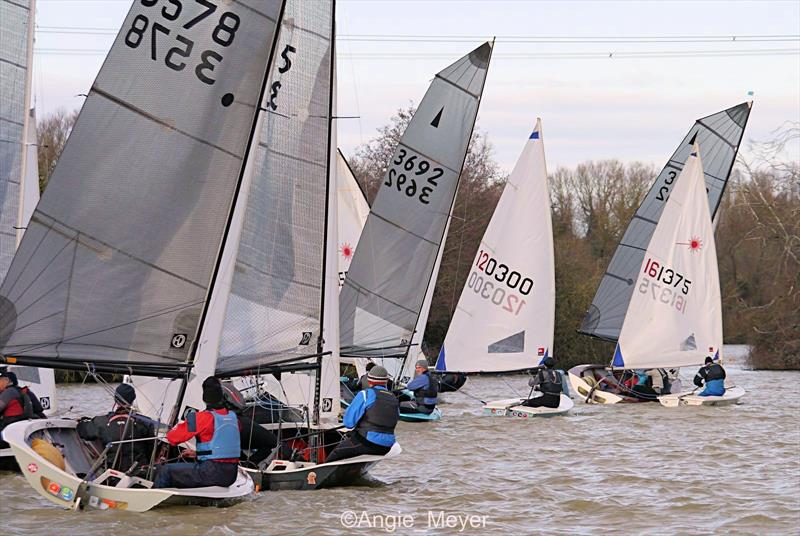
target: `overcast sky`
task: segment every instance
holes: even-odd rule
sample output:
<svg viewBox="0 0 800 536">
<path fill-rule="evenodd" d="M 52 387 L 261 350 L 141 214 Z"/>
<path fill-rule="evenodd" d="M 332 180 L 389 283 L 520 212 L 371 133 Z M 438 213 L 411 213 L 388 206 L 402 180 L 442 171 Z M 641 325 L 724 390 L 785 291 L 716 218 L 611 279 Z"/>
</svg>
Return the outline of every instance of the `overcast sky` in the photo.
<svg viewBox="0 0 800 536">
<path fill-rule="evenodd" d="M 614 158 L 662 165 L 695 119 L 750 99 L 746 93 L 753 91 L 755 104 L 744 138 L 762 140 L 787 121 L 800 121 L 800 1 L 649 1 L 415 0 L 338 0 L 338 114 L 361 117 L 339 122 L 338 142 L 347 156 L 359 144 L 368 141 L 398 108 L 420 100 L 434 74 L 493 35 L 498 37 L 479 114 L 479 126 L 494 144 L 497 161 L 509 172 L 538 116 L 542 118 L 549 169 L 593 159 Z M 37 33 L 34 88 L 39 117 L 58 108 L 78 108 L 83 99 L 75 96 L 88 90 L 130 6 L 130 0 L 37 0 Z M 800 144 L 792 145 L 789 156 L 800 161 Z"/>
</svg>

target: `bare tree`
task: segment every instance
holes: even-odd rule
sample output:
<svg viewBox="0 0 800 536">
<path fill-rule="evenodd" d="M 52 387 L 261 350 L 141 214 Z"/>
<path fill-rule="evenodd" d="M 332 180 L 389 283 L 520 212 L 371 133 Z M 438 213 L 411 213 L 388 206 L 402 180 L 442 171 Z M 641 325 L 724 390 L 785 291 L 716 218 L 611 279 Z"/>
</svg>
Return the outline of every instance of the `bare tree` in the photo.
<svg viewBox="0 0 800 536">
<path fill-rule="evenodd" d="M 58 110 L 40 120 L 37 125 L 39 188 L 43 192 L 77 118 L 78 111 L 67 112 L 63 108 Z"/>
</svg>

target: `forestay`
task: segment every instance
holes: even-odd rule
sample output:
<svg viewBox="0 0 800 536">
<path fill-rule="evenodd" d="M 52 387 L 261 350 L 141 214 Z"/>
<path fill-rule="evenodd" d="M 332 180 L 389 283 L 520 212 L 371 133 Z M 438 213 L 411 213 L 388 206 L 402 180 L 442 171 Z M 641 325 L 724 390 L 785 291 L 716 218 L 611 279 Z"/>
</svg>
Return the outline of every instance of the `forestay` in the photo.
<svg viewBox="0 0 800 536">
<path fill-rule="evenodd" d="M 612 365 L 616 368 L 646 369 L 653 368 L 668 368 L 702 364 L 706 356 L 720 356 L 722 342 L 722 322 L 720 289 L 713 226 L 706 194 L 699 145 L 694 143 L 694 149 L 678 177 L 645 253 L 636 281 L 635 288 L 621 332 Z"/>
<path fill-rule="evenodd" d="M 449 370 L 462 372 L 509 371 L 533 368 L 552 352 L 555 310 L 555 284 L 552 228 L 541 122 L 538 120 L 509 178 L 479 247 L 437 361 L 437 370 Z"/>
<path fill-rule="evenodd" d="M 491 55 L 491 45 L 487 42 L 436 75 L 395 150 L 363 231 L 340 296 L 342 354 L 369 357 L 405 356 L 428 286 L 436 283 L 431 276 L 450 212 L 475 119 Z"/>
<path fill-rule="evenodd" d="M 634 282 L 644 257 L 644 252 L 658 222 L 674 183 L 695 142 L 701 145 L 703 153 L 705 183 L 711 216 L 715 217 L 736 156 L 751 109 L 751 103 L 747 102 L 703 118 L 698 119 L 669 160 L 635 214 L 614 254 L 579 330 L 582 333 L 613 341 L 617 341 L 631 297 L 635 290 Z"/>
<path fill-rule="evenodd" d="M 133 366 L 171 375 L 177 364 L 186 362 L 196 335 L 242 168 L 273 43 L 274 29 L 282 1 L 242 0 L 234 3 L 211 1 L 202 4 L 137 2 L 132 7 L 92 87 L 44 195 L 36 209 L 1 289 L 0 352 L 29 360 L 57 360 L 58 364 L 94 362 L 125 370 Z"/>
</svg>

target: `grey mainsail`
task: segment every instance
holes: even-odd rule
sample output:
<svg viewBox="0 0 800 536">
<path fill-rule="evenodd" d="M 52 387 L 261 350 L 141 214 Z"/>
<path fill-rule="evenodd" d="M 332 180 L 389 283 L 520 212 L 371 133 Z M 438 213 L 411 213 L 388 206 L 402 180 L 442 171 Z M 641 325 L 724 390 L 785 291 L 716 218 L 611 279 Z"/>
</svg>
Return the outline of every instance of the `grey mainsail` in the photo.
<svg viewBox="0 0 800 536">
<path fill-rule="evenodd" d="M 444 239 L 444 230 L 449 217 L 479 104 L 492 51 L 491 44 L 485 43 L 437 74 L 400 140 L 366 222 L 340 296 L 340 323 L 342 355 L 365 357 L 405 356 L 429 285 L 437 254 Z"/>
<path fill-rule="evenodd" d="M 35 121 L 32 125 L 29 120 L 31 66 L 33 22 L 33 2 L 29 0 L 16 0 L 12 2 L 4 0 L 0 2 L 0 278 L 4 277 L 10 265 L 25 223 L 22 219 L 21 202 L 29 129 L 35 129 Z"/>
<path fill-rule="evenodd" d="M 216 371 L 223 373 L 248 370 L 254 372 L 261 366 L 292 360 L 317 354 L 321 330 L 324 283 L 324 245 L 326 241 L 326 209 L 329 187 L 329 142 L 331 131 L 333 28 L 333 0 L 313 2 L 288 0 L 276 48 L 276 58 L 267 86 L 266 113 L 260 129 L 253 174 L 228 300 Z"/>
<path fill-rule="evenodd" d="M 283 1 L 243 1 L 161 6 L 147 1 L 134 3 L 93 85 L 43 197 L 37 207 L 0 290 L 0 353 L 27 362 L 106 364 L 110 369 L 129 370 L 151 366 L 168 375 L 179 364 L 187 361 L 209 293 L 249 142 L 274 42 L 274 31 Z"/>
<path fill-rule="evenodd" d="M 673 183 L 682 170 L 695 142 L 699 144 L 702 150 L 705 179 L 711 216 L 715 216 L 728 181 L 751 109 L 751 103 L 745 102 L 712 115 L 697 120 L 660 173 L 635 214 L 614 254 L 578 332 L 614 342 L 618 339 L 633 291 L 633 286 L 641 266 L 647 246 L 659 220 Z"/>
</svg>

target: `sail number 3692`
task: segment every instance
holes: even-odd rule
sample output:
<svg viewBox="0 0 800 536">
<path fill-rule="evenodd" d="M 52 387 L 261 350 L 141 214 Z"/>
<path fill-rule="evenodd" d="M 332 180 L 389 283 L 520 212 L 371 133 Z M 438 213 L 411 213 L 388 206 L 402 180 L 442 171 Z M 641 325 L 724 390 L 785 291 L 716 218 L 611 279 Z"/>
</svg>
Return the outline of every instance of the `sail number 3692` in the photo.
<svg viewBox="0 0 800 536">
<path fill-rule="evenodd" d="M 411 198 L 416 198 L 423 204 L 430 204 L 429 197 L 438 185 L 438 180 L 444 173 L 444 169 L 440 167 L 434 167 L 429 161 L 418 155 L 409 153 L 407 149 L 401 147 L 386 176 L 384 186 L 396 188 L 400 192 Z"/>
<path fill-rule="evenodd" d="M 157 20 L 158 14 L 150 18 L 142 14 L 137 15 L 133 20 L 129 29 L 125 35 L 124 42 L 128 47 L 136 49 L 145 41 L 149 41 L 150 59 L 158 62 L 163 57 L 164 65 L 175 71 L 183 71 L 193 54 L 195 42 L 176 31 L 190 30 L 215 13 L 219 6 L 208 0 L 161 0 L 160 19 L 168 24 L 180 24 L 179 28 L 171 28 Z M 211 37 L 213 42 L 222 47 L 229 47 L 234 40 L 241 21 L 236 13 L 225 11 L 212 25 Z M 213 71 L 223 60 L 223 55 L 214 50 L 204 50 L 198 54 L 199 58 L 194 68 L 195 75 L 203 83 L 213 85 L 216 80 L 213 76 Z M 157 9 L 160 0 L 139 0 L 143 6 Z"/>
</svg>

